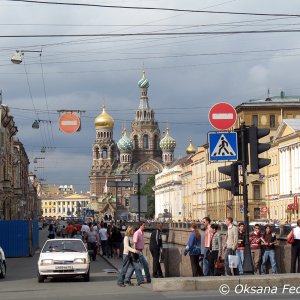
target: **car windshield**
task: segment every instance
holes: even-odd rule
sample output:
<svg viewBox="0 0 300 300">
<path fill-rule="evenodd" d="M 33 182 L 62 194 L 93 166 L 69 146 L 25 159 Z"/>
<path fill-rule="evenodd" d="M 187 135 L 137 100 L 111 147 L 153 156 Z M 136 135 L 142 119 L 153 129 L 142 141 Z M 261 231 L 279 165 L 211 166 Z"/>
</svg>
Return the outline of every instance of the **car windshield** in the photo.
<svg viewBox="0 0 300 300">
<path fill-rule="evenodd" d="M 43 248 L 42 252 L 44 253 L 51 252 L 86 252 L 86 250 L 82 241 L 73 239 L 75 240 L 48 240 Z"/>
</svg>

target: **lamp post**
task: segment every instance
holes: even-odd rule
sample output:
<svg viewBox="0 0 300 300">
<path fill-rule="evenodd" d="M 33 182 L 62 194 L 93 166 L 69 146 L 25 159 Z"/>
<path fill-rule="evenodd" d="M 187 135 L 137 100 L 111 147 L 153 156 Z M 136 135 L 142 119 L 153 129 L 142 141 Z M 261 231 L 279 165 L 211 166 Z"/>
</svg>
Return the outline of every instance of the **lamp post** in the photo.
<svg viewBox="0 0 300 300">
<path fill-rule="evenodd" d="M 23 60 L 24 53 L 27 52 L 40 53 L 41 56 L 42 50 L 16 50 L 14 54 L 13 54 L 11 58 L 11 62 L 15 64 L 21 64 Z"/>
</svg>

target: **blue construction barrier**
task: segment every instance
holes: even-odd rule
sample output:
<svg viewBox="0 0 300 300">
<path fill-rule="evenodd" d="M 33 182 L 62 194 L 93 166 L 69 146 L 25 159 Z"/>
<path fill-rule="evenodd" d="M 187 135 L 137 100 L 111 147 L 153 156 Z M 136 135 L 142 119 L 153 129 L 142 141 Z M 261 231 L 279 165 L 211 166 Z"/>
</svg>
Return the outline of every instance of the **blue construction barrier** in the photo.
<svg viewBox="0 0 300 300">
<path fill-rule="evenodd" d="M 35 251 L 38 247 L 39 243 L 38 221 L 14 220 L 5 220 L 0 222 L 0 245 L 3 249 L 5 253 L 6 257 L 23 257 L 30 256 L 34 255 Z"/>
</svg>

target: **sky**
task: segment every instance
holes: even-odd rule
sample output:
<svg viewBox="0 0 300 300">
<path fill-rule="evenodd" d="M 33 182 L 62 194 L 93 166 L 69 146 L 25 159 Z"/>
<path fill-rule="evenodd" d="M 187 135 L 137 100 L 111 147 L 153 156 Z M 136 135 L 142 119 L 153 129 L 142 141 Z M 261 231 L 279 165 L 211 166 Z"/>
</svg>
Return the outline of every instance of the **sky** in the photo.
<svg viewBox="0 0 300 300">
<path fill-rule="evenodd" d="M 73 184 L 77 192 L 89 190 L 89 172 L 92 160 L 92 146 L 95 140 L 94 118 L 101 113 L 102 104 L 106 102 L 107 112 L 115 119 L 114 136 L 115 143 L 120 139 L 123 123 L 129 129 L 139 102 L 140 90 L 137 84 L 142 74 L 143 65 L 150 84 L 148 92 L 150 106 L 154 109 L 161 132 L 168 126 L 172 137 L 178 142 L 175 153 L 176 158 L 183 157 L 191 136 L 195 147 L 207 142 L 207 132 L 214 130 L 207 118 L 210 107 L 222 100 L 236 106 L 250 99 L 266 98 L 268 89 L 271 96 L 279 95 L 282 89 L 286 95 L 299 95 L 300 41 L 298 32 L 282 32 L 247 34 L 217 34 L 203 35 L 199 34 L 119 36 L 27 37 L 34 35 L 113 34 L 136 33 L 166 33 L 268 30 L 281 30 L 300 29 L 300 18 L 293 16 L 259 16 L 189 12 L 53 5 L 0 0 L 0 86 L 3 96 L 3 103 L 9 106 L 19 131 L 17 137 L 24 145 L 30 160 L 30 171 L 49 184 Z M 101 1 L 65 0 L 64 3 L 83 3 L 120 6 L 158 7 L 182 9 L 277 14 L 297 14 L 300 10 L 300 1 L 264 0 L 171 0 L 167 1 L 149 0 L 119 0 Z M 81 131 L 71 135 L 64 134 L 58 130 L 58 110 L 82 109 Z M 10 59 L 15 50 L 22 50 L 25 58 L 21 64 L 12 64 Z M 32 123 L 37 119 L 41 120 L 39 129 L 32 129 Z"/>
</svg>

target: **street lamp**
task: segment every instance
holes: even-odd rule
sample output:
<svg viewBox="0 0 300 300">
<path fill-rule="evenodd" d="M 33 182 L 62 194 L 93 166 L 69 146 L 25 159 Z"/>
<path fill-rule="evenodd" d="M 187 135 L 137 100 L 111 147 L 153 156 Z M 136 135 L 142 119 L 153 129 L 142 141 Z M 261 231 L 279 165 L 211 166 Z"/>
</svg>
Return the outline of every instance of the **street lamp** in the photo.
<svg viewBox="0 0 300 300">
<path fill-rule="evenodd" d="M 11 62 L 15 64 L 21 64 L 23 60 L 24 53 L 27 52 L 33 52 L 40 53 L 41 56 L 42 50 L 16 50 L 14 54 L 13 54 L 11 58 Z"/>
</svg>

